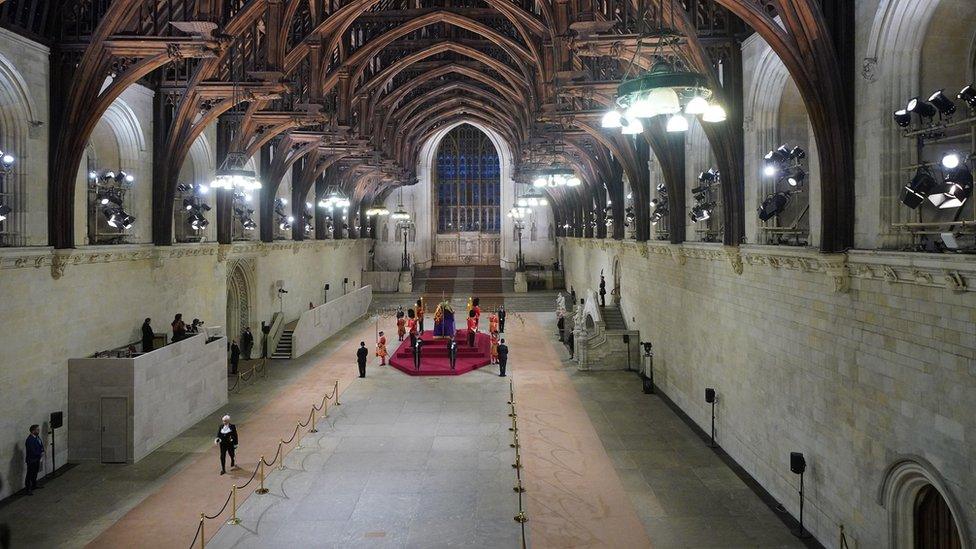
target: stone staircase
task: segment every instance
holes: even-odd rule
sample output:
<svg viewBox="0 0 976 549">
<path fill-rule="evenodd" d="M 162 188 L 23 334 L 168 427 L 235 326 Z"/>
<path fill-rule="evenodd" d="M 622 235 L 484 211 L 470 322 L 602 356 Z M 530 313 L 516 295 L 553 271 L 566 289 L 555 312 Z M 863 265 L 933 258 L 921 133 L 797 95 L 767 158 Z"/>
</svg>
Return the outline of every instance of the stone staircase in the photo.
<svg viewBox="0 0 976 549">
<path fill-rule="evenodd" d="M 285 329 L 282 333 L 280 340 L 278 342 L 276 347 L 271 356 L 272 359 L 290 359 L 292 356 L 292 350 L 294 329 Z"/>
<path fill-rule="evenodd" d="M 607 331 L 627 331 L 628 329 L 626 322 L 619 307 L 615 306 L 607 306 L 602 309 L 604 323 Z"/>
</svg>

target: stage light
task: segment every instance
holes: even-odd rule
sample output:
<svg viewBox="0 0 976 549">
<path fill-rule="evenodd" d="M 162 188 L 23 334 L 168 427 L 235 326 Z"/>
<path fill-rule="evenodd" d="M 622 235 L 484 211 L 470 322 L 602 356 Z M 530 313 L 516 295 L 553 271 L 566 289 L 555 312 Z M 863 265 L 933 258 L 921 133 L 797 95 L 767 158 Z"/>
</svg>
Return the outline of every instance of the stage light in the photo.
<svg viewBox="0 0 976 549">
<path fill-rule="evenodd" d="M 966 86 L 957 94 L 957 98 L 963 101 L 972 109 L 976 110 L 976 85 L 972 84 Z"/>
<path fill-rule="evenodd" d="M 191 190 L 191 186 L 183 183 L 179 183 L 177 187 L 177 191 L 181 193 L 185 193 L 190 191 Z"/>
<path fill-rule="evenodd" d="M 188 198 L 184 198 L 183 201 L 184 208 L 188 211 L 192 210 L 194 207 L 194 203 L 192 199 Z"/>
<path fill-rule="evenodd" d="M 282 205 L 287 205 L 288 201 L 286 198 L 280 198 L 278 199 Z"/>
<path fill-rule="evenodd" d="M 763 172 L 765 176 L 771 177 L 775 176 L 779 173 L 779 169 L 773 165 L 769 164 L 764 167 Z"/>
<path fill-rule="evenodd" d="M 1 202 L 0 203 L 0 221 L 6 220 L 8 215 L 12 212 L 12 209 L 7 205 Z"/>
<path fill-rule="evenodd" d="M 711 183 L 715 182 L 718 176 L 718 172 L 713 169 L 709 169 L 709 170 L 701 172 L 698 179 L 700 183 L 704 184 L 707 183 Z"/>
<path fill-rule="evenodd" d="M 939 113 L 944 118 L 952 116 L 956 110 L 955 104 L 944 94 L 944 90 L 940 89 L 934 93 L 928 98 L 928 102 L 935 106 Z"/>
<path fill-rule="evenodd" d="M 789 152 L 789 156 L 790 160 L 797 161 L 801 160 L 806 158 L 806 153 L 804 149 L 798 146 L 794 146 Z"/>
<path fill-rule="evenodd" d="M 787 182 L 790 186 L 795 187 L 802 183 L 804 181 L 807 174 L 804 170 L 800 168 L 796 168 L 791 174 L 787 176 Z"/>
<path fill-rule="evenodd" d="M 723 107 L 719 105 L 710 105 L 702 115 L 702 120 L 706 122 L 713 123 L 724 122 L 727 118 L 727 114 Z"/>
<path fill-rule="evenodd" d="M 200 184 L 197 186 L 197 190 L 198 194 L 205 194 L 209 192 L 209 187 L 204 184 Z"/>
<path fill-rule="evenodd" d="M 624 124 L 621 131 L 622 135 L 634 135 L 643 133 L 644 130 L 642 122 L 638 118 L 630 117 L 624 117 Z"/>
<path fill-rule="evenodd" d="M 700 96 L 694 96 L 688 103 L 685 108 L 685 113 L 692 115 L 704 114 L 709 109 L 709 104 L 707 100 Z"/>
<path fill-rule="evenodd" d="M 785 191 L 775 193 L 771 194 L 766 197 L 757 211 L 759 219 L 764 222 L 782 213 L 786 209 L 791 197 L 790 193 Z"/>
<path fill-rule="evenodd" d="M 908 103 L 906 109 L 907 112 L 915 114 L 923 118 L 931 119 L 936 115 L 938 111 L 934 105 L 922 100 L 918 97 L 914 97 Z"/>
<path fill-rule="evenodd" d="M 2 163 L 3 169 L 8 170 L 12 167 L 15 161 L 15 157 L 12 154 L 0 152 L 0 163 Z"/>
<path fill-rule="evenodd" d="M 904 195 L 902 198 L 902 203 L 912 209 L 918 208 L 930 194 L 936 183 L 930 172 L 924 169 L 919 169 L 909 184 L 904 187 Z"/>
<path fill-rule="evenodd" d="M 533 186 L 539 188 L 545 187 L 547 186 L 547 182 L 546 178 L 542 177 L 537 177 L 533 182 Z"/>
<path fill-rule="evenodd" d="M 943 167 L 951 170 L 956 168 L 960 165 L 961 161 L 960 156 L 956 153 L 948 153 L 944 155 L 941 161 Z"/>
<path fill-rule="evenodd" d="M 940 209 L 945 209 L 954 208 L 962 206 L 972 193 L 973 189 L 973 175 L 966 167 L 960 167 L 948 172 L 944 182 L 935 187 L 935 192 L 928 196 L 929 201 L 934 205 Z"/>
<path fill-rule="evenodd" d="M 686 132 L 689 128 L 688 120 L 680 114 L 675 114 L 670 116 L 667 122 L 666 129 L 667 132 L 674 133 Z"/>
<path fill-rule="evenodd" d="M 98 177 L 98 173 L 95 171 L 90 171 L 88 175 L 90 180 L 96 180 Z"/>
<path fill-rule="evenodd" d="M 898 126 L 903 127 L 908 127 L 911 123 L 911 114 L 907 110 L 903 109 L 899 109 L 893 113 L 894 120 Z"/>
<path fill-rule="evenodd" d="M 619 111 L 614 109 L 615 110 L 608 111 L 603 117 L 601 121 L 601 127 L 609 129 L 622 127 L 622 120 L 623 116 Z"/>
</svg>

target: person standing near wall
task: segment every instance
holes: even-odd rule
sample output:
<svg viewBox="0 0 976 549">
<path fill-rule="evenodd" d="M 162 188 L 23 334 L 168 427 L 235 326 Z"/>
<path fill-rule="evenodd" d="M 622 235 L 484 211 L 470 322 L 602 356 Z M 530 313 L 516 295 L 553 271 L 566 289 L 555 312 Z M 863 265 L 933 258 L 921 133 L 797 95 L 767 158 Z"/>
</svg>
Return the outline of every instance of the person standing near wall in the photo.
<svg viewBox="0 0 976 549">
<path fill-rule="evenodd" d="M 176 314 L 172 323 L 171 322 L 173 336 L 172 341 L 174 343 L 186 338 L 186 327 L 185 323 L 182 319 L 182 314 Z"/>
<path fill-rule="evenodd" d="M 29 427 L 29 434 L 25 442 L 25 456 L 26 468 L 25 487 L 27 495 L 33 495 L 33 490 L 38 488 L 37 479 L 39 472 L 41 463 L 45 452 L 43 443 L 39 436 L 39 425 L 34 424 Z"/>
<path fill-rule="evenodd" d="M 358 350 L 357 351 L 357 361 L 359 372 L 359 378 L 366 378 L 366 366 L 368 355 L 368 350 L 366 346 L 365 342 L 361 342 Z"/>
<path fill-rule="evenodd" d="M 230 358 L 231 374 L 236 375 L 238 371 L 238 367 L 240 356 L 240 348 L 236 340 L 232 340 L 230 348 Z"/>
<path fill-rule="evenodd" d="M 146 317 L 141 329 L 142 334 L 141 339 L 142 352 L 145 353 L 152 351 L 154 348 L 154 333 L 150 323 L 151 319 Z"/>
<path fill-rule="evenodd" d="M 220 453 L 221 475 L 226 474 L 226 458 L 228 454 L 230 455 L 232 468 L 236 467 L 235 460 L 235 452 L 238 445 L 238 436 L 236 426 L 230 422 L 230 415 L 224 415 L 215 440 L 215 444 L 219 446 Z"/>
<path fill-rule="evenodd" d="M 241 335 L 241 350 L 245 361 L 246 360 L 250 360 L 254 342 L 254 338 L 249 327 L 245 327 Z"/>
</svg>

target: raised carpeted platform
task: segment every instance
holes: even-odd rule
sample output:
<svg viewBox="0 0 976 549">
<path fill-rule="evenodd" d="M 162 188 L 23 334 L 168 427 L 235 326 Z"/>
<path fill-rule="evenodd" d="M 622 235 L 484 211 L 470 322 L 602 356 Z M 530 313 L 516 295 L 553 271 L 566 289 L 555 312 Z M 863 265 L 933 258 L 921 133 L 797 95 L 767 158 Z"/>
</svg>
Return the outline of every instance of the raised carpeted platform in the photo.
<svg viewBox="0 0 976 549">
<path fill-rule="evenodd" d="M 450 370 L 450 362 L 448 356 L 447 344 L 448 340 L 443 338 L 434 339 L 432 331 L 424 331 L 421 337 L 424 341 L 421 358 L 422 363 L 419 371 L 414 369 L 412 352 L 409 337 L 402 342 L 390 358 L 389 364 L 408 375 L 419 376 L 437 376 L 460 375 L 490 364 L 490 336 L 485 333 L 478 333 L 476 337 L 475 346 L 470 348 L 467 344 L 468 331 L 465 329 L 456 331 L 456 338 L 458 342 L 458 353 L 455 371 Z"/>
</svg>

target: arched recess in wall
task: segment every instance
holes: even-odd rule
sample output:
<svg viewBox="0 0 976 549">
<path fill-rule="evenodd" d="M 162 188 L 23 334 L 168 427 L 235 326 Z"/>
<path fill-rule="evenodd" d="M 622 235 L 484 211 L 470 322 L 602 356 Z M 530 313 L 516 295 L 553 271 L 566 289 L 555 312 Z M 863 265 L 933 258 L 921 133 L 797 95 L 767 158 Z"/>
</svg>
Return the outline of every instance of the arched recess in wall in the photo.
<svg viewBox="0 0 976 549">
<path fill-rule="evenodd" d="M 208 185 L 213 179 L 215 168 L 213 151 L 205 133 L 201 133 L 191 146 L 188 156 L 181 167 L 178 180 L 179 184 L 189 184 Z M 203 212 L 210 224 L 203 232 L 204 239 L 210 241 L 215 240 L 216 215 L 215 200 L 215 192 L 208 188 L 207 192 L 200 195 L 201 201 L 213 208 L 208 212 Z M 181 207 L 174 207 L 174 231 L 177 242 L 186 241 L 193 233 L 187 224 L 186 217 L 186 211 Z M 181 200 L 179 193 L 177 193 L 177 201 Z"/>
<path fill-rule="evenodd" d="M 254 267 L 251 261 L 247 259 L 241 259 L 228 266 L 227 284 L 226 319 L 226 334 L 228 338 L 240 340 L 240 335 L 245 327 L 250 327 L 251 319 L 250 309 L 254 299 L 254 288 L 253 279 Z M 259 337 L 255 334 L 255 345 L 259 345 Z M 258 332 L 252 326 L 252 334 Z"/>
<path fill-rule="evenodd" d="M 944 481 L 931 464 L 919 456 L 907 456 L 893 462 L 886 471 L 877 495 L 877 501 L 887 511 L 888 525 L 888 543 L 884 546 L 894 549 L 911 549 L 916 546 L 916 524 L 919 500 L 924 490 L 930 487 L 938 492 L 951 513 L 961 549 L 972 549 L 966 525 L 966 516 Z"/>
<path fill-rule="evenodd" d="M 820 215 L 819 160 L 806 107 L 798 89 L 783 63 L 768 45 L 756 36 L 752 40 L 759 41 L 753 46 L 759 48 L 753 79 L 746 93 L 746 110 L 745 187 L 746 235 L 753 242 L 765 244 L 778 242 L 783 233 L 762 230 L 755 211 L 766 196 L 777 190 L 783 190 L 786 186 L 763 174 L 763 158 L 766 153 L 782 145 L 793 146 L 798 145 L 808 153 L 804 163 L 808 173 L 802 192 L 793 196 L 789 206 L 780 218 L 781 226 L 792 227 L 795 223 L 797 231 L 803 231 L 799 241 L 814 245 L 820 241 L 819 226 Z M 789 243 L 796 243 L 797 239 L 791 235 Z"/>
<path fill-rule="evenodd" d="M 28 237 L 27 218 L 24 214 L 32 207 L 27 201 L 27 179 L 30 175 L 27 160 L 30 154 L 30 147 L 28 143 L 30 124 L 37 123 L 39 113 L 28 89 L 27 83 L 11 61 L 0 54 L 0 149 L 15 156 L 16 161 L 11 171 L 5 177 L 0 192 L 0 202 L 10 207 L 12 211 L 5 221 L 0 223 L 0 246 L 26 246 Z M 43 238 L 45 235 L 32 235 Z"/>
<path fill-rule="evenodd" d="M 433 236 L 436 232 L 435 222 L 433 218 L 432 167 L 441 141 L 453 129 L 465 123 L 472 125 L 486 134 L 494 145 L 499 157 L 501 192 L 502 227 L 501 236 L 501 261 L 503 266 L 514 264 L 518 246 L 512 244 L 513 228 L 505 214 L 514 206 L 515 186 L 512 178 L 513 160 L 510 146 L 498 132 L 474 119 L 463 118 L 445 126 L 429 137 L 419 150 L 417 169 L 418 179 L 415 220 L 426 222 L 417 225 L 417 239 L 415 244 L 414 257 L 417 263 L 430 260 L 433 243 Z"/>
<path fill-rule="evenodd" d="M 122 98 L 118 98 L 109 107 L 94 128 L 86 148 L 86 156 L 79 167 L 76 179 L 75 206 L 75 234 L 76 244 L 89 244 L 88 183 L 89 171 L 123 170 L 134 175 L 136 179 L 125 199 L 126 210 L 135 214 L 138 222 L 130 234 L 148 236 L 151 223 L 148 214 L 150 208 L 137 208 L 140 202 L 148 204 L 151 198 L 151 175 L 137 172 L 141 157 L 146 154 L 147 146 L 139 119 L 131 108 Z"/>
</svg>

